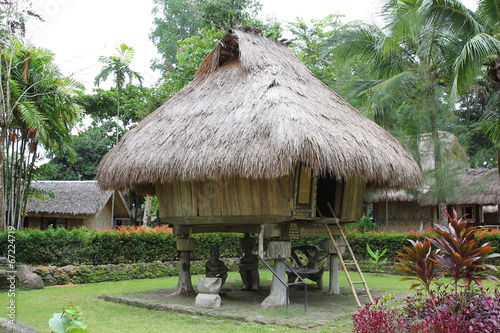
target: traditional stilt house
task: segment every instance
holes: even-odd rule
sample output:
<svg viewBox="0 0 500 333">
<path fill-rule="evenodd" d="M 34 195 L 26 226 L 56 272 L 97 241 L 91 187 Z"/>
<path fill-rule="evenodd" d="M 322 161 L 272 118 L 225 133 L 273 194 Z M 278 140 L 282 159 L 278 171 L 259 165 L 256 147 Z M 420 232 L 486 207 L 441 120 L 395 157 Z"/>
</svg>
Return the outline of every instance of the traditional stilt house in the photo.
<svg viewBox="0 0 500 333">
<path fill-rule="evenodd" d="M 125 135 L 122 139 L 103 159 L 98 168 L 99 185 L 104 189 L 129 190 L 158 196 L 160 221 L 174 225 L 174 232 L 183 240 L 198 232 L 227 232 L 260 233 L 262 224 L 268 226 L 268 235 L 284 240 L 300 236 L 327 235 L 323 223 L 331 223 L 334 217 L 345 223 L 358 220 L 362 212 L 363 197 L 366 186 L 400 188 L 415 186 L 422 177 L 416 163 L 393 136 L 362 115 L 314 76 L 282 41 L 267 38 L 251 28 L 239 28 L 228 32 L 201 64 L 192 82 Z"/>
</svg>

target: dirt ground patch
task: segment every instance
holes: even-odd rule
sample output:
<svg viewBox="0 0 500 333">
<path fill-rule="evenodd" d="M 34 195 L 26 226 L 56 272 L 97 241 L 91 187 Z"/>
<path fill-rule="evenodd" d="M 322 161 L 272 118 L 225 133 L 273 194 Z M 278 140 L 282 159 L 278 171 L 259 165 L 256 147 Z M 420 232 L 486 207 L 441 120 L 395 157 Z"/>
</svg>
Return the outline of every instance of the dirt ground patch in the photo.
<svg viewBox="0 0 500 333">
<path fill-rule="evenodd" d="M 304 305 L 305 301 L 304 287 L 294 287 L 290 289 L 289 299 L 290 303 L 287 316 L 286 307 L 281 307 L 269 309 L 263 309 L 259 306 L 270 293 L 270 282 L 264 282 L 258 291 L 240 291 L 240 281 L 226 281 L 223 288 L 225 293 L 221 295 L 221 307 L 217 309 L 202 309 L 194 306 L 196 294 L 176 296 L 172 294 L 175 288 L 158 289 L 112 296 L 104 295 L 100 297 L 105 300 L 158 310 L 168 310 L 193 314 L 206 315 L 267 324 L 274 324 L 307 329 L 323 327 L 335 322 L 339 325 L 349 325 L 351 314 L 358 309 L 354 297 L 349 290 L 341 288 L 341 293 L 333 295 L 328 293 L 328 289 L 324 290 L 319 290 L 316 285 L 308 284 L 307 289 L 307 312 Z M 368 296 L 360 289 L 359 294 L 361 303 L 368 302 Z M 381 291 L 372 291 L 372 297 L 377 297 L 381 296 Z M 394 301 L 400 300 L 406 295 L 398 295 Z"/>
</svg>

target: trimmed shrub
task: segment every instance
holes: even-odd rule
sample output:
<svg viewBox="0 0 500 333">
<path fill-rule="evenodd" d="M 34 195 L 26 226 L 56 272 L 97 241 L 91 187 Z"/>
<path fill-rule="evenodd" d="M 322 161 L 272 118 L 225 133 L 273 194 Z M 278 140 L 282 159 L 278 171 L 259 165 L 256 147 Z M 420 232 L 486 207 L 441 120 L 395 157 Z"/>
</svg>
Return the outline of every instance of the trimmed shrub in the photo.
<svg viewBox="0 0 500 333">
<path fill-rule="evenodd" d="M 128 227 L 117 230 L 99 231 L 80 228 L 69 231 L 64 229 L 50 229 L 43 231 L 31 229 L 24 229 L 15 233 L 16 256 L 16 262 L 33 265 L 54 265 L 58 266 L 73 265 L 93 265 L 150 262 L 161 262 L 178 260 L 178 255 L 176 247 L 176 238 L 169 229 L 162 228 L 146 229 L 139 227 L 132 228 Z M 350 232 L 346 235 L 357 259 L 361 261 L 368 261 L 370 257 L 366 249 L 367 243 L 373 251 L 387 249 L 385 257 L 390 258 L 395 258 L 397 252 L 402 250 L 402 246 L 411 244 L 406 239 L 417 239 L 414 233 L 401 233 L 370 232 L 364 233 Z M 208 259 L 211 247 L 219 244 L 221 257 L 227 258 L 243 256 L 238 240 L 244 235 L 229 233 L 208 233 L 192 235 L 196 240 L 196 247 L 191 255 L 193 260 L 204 260 Z M 312 244 L 321 247 L 322 241 L 328 237 L 314 237 L 293 241 L 291 245 Z M 484 235 L 483 242 L 489 241 L 500 249 L 500 233 L 491 232 Z M 7 243 L 8 232 L 0 232 L 0 256 L 7 256 Z M 494 258 L 490 263 L 500 265 L 500 258 Z M 269 239 L 265 239 L 265 246 Z M 421 237 L 427 236 L 423 233 Z"/>
</svg>

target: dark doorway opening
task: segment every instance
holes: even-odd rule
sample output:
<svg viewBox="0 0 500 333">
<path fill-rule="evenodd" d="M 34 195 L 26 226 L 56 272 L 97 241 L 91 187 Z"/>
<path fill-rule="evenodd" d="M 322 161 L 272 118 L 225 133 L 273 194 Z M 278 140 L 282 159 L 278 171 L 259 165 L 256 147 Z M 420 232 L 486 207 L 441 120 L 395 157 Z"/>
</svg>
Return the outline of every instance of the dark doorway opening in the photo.
<svg viewBox="0 0 500 333">
<path fill-rule="evenodd" d="M 339 217 L 340 211 L 340 184 L 335 178 L 328 176 L 319 176 L 317 183 L 317 189 L 316 206 L 319 211 L 325 217 L 335 217 L 332 213 L 327 203 L 329 203 L 334 210 L 336 217 Z M 321 216 L 318 212 L 316 216 Z"/>
</svg>

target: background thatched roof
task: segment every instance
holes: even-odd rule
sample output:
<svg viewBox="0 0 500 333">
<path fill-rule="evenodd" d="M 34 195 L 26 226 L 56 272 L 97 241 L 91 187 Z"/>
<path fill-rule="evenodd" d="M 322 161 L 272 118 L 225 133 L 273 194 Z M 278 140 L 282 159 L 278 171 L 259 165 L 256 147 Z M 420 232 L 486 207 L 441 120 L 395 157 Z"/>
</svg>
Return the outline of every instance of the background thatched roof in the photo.
<svg viewBox="0 0 500 333">
<path fill-rule="evenodd" d="M 447 201 L 447 204 L 467 204 L 490 205 L 494 205 L 500 203 L 500 182 L 497 168 L 480 168 L 478 169 L 467 169 L 463 170 L 457 174 L 456 179 L 457 181 L 450 197 Z M 421 205 L 436 205 L 436 199 L 429 195 L 424 195 L 420 200 Z"/>
<path fill-rule="evenodd" d="M 500 182 L 497 168 L 480 168 L 478 169 L 468 169 L 458 170 L 453 183 L 449 188 L 448 197 L 446 204 L 453 205 L 465 205 L 469 204 L 488 205 L 497 205 L 500 201 Z M 437 205 L 436 199 L 432 196 L 433 184 L 427 184 L 417 189 L 396 191 L 374 191 L 368 192 L 365 196 L 365 200 L 372 203 L 388 201 L 418 201 L 421 206 Z"/>
<path fill-rule="evenodd" d="M 76 215 L 95 215 L 101 210 L 112 195 L 113 191 L 101 191 L 96 181 L 40 181 L 32 184 L 32 186 L 52 191 L 56 198 L 48 198 L 44 201 L 33 199 L 29 200 L 27 204 L 27 212 L 30 214 L 53 214 Z"/>
<path fill-rule="evenodd" d="M 314 76 L 299 60 L 287 46 L 249 29 L 231 30 L 216 46 L 201 65 L 193 81 L 124 136 L 118 145 L 105 156 L 98 167 L 97 176 L 100 185 L 106 189 L 133 189 L 142 192 L 154 193 L 152 184 L 171 181 L 177 179 L 188 180 L 217 179 L 223 177 L 273 178 L 292 173 L 298 161 L 304 162 L 320 173 L 329 173 L 341 179 L 357 175 L 376 185 L 395 187 L 413 187 L 420 181 L 421 175 L 416 163 L 395 138 L 373 122 L 367 119 Z"/>
</svg>

